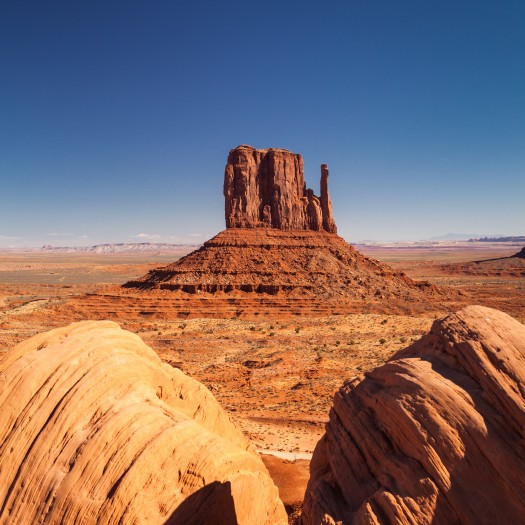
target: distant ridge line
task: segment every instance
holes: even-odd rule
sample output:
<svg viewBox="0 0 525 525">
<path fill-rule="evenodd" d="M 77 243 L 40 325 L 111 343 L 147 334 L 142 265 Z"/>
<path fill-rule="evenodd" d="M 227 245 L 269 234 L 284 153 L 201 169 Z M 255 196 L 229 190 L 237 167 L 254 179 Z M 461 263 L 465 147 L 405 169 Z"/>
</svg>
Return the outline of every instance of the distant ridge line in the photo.
<svg viewBox="0 0 525 525">
<path fill-rule="evenodd" d="M 500 236 L 496 237 L 484 237 L 473 239 L 469 239 L 468 242 L 525 242 L 525 236 L 506 236 L 498 237 Z"/>
<path fill-rule="evenodd" d="M 66 254 L 71 253 L 104 254 L 119 254 L 128 253 L 132 254 L 141 253 L 173 252 L 188 251 L 198 248 L 201 244 L 182 244 L 160 243 L 146 243 L 109 243 L 83 247 L 57 247 L 49 245 L 45 245 L 39 248 L 28 249 L 24 250 L 34 253 L 62 253 Z"/>
</svg>

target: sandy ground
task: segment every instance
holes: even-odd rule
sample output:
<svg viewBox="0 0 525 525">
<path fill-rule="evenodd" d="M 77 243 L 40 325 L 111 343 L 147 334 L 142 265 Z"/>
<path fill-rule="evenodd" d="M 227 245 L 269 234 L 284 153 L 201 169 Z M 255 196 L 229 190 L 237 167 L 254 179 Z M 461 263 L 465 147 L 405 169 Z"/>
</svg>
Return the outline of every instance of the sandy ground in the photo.
<svg viewBox="0 0 525 525">
<path fill-rule="evenodd" d="M 254 320 L 228 317 L 184 319 L 151 319 L 139 316 L 128 317 L 116 304 L 113 309 L 106 310 L 105 317 L 115 320 L 124 328 L 139 334 L 163 359 L 204 383 L 263 454 L 263 458 L 280 489 L 282 498 L 291 514 L 296 513 L 306 486 L 309 460 L 317 442 L 322 436 L 334 393 L 344 381 L 377 366 L 428 331 L 435 317 L 445 315 L 446 309 L 422 315 L 396 315 L 364 313 L 318 317 L 293 316 L 288 318 L 268 316 Z M 68 308 L 71 299 L 97 293 L 103 286 L 119 284 L 144 274 L 148 269 L 166 263 L 155 258 L 120 256 L 42 256 L 0 254 L 0 351 L 7 351 L 16 343 L 40 332 L 81 319 L 86 312 Z M 465 262 L 514 254 L 517 248 L 438 252 L 434 250 L 375 250 L 367 255 L 382 259 L 416 279 L 425 279 L 462 290 L 471 304 L 483 304 L 504 310 L 520 320 L 525 322 L 525 278 L 511 270 L 487 266 L 473 274 Z"/>
</svg>

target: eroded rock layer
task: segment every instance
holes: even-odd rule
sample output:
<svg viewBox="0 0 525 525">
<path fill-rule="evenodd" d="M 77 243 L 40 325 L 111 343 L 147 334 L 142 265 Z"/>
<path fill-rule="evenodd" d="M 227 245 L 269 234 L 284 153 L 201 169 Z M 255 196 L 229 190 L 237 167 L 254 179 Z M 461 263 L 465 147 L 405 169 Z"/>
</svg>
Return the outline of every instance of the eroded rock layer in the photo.
<svg viewBox="0 0 525 525">
<path fill-rule="evenodd" d="M 525 327 L 504 313 L 484 307 L 472 306 L 433 324 L 430 334 L 394 356 L 384 365 L 361 377 L 346 383 L 335 396 L 326 433 L 315 450 L 311 465 L 311 476 L 305 497 L 303 512 L 303 524 L 411 524 L 426 525 L 523 523 L 525 511 Z"/>
<path fill-rule="evenodd" d="M 417 283 L 402 273 L 396 272 L 385 264 L 367 258 L 335 234 L 307 231 L 283 231 L 272 229 L 227 229 L 205 243 L 202 248 L 163 268 L 153 270 L 141 279 L 127 283 L 124 287 L 144 289 L 178 290 L 190 293 L 245 292 L 261 294 L 311 297 L 318 301 L 349 299 L 359 300 L 387 298 L 420 301 L 425 300 L 429 295 L 442 293 L 438 288 L 426 283 Z"/>
<path fill-rule="evenodd" d="M 336 226 L 332 216 L 332 210 L 328 187 L 328 169 L 326 164 L 321 165 L 321 197 L 315 196 L 312 190 L 306 188 L 304 177 L 304 168 L 302 156 L 283 149 L 267 149 L 259 150 L 247 145 L 242 145 L 230 151 L 225 171 L 224 182 L 226 228 L 258 228 L 263 227 L 287 230 L 308 230 L 336 232 Z"/>
<path fill-rule="evenodd" d="M 0 523 L 83 523 L 87 524 L 148 523 L 196 524 L 217 523 L 225 525 L 287 523 L 286 515 L 276 489 L 260 459 L 205 387 L 159 359 L 137 336 L 120 329 L 116 323 L 101 321 L 77 323 L 36 336 L 17 346 L 0 359 Z"/>
</svg>

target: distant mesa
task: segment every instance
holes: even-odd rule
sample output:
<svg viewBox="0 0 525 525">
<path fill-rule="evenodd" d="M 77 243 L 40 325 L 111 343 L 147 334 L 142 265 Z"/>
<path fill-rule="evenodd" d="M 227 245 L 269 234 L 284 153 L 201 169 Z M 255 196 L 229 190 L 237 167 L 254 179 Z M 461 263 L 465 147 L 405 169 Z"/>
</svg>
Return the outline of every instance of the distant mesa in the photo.
<svg viewBox="0 0 525 525">
<path fill-rule="evenodd" d="M 155 269 L 140 279 L 126 283 L 125 288 L 179 292 L 194 294 L 262 294 L 289 298 L 314 300 L 316 309 L 323 308 L 327 300 L 341 305 L 344 301 L 393 301 L 388 305 L 395 311 L 395 301 L 415 303 L 423 301 L 432 295 L 440 295 L 442 300 L 446 294 L 442 289 L 425 282 L 416 282 L 385 264 L 367 258 L 338 236 L 328 186 L 328 169 L 326 164 L 321 165 L 320 197 L 305 186 L 302 156 L 287 150 L 274 148 L 259 150 L 247 145 L 242 145 L 230 151 L 225 169 L 224 186 L 226 229 L 207 242 L 199 249 L 166 267 Z"/>
<path fill-rule="evenodd" d="M 304 502 L 302 520 L 303 525 L 344 523 L 349 525 L 426 524 L 440 525 L 459 524 L 523 524 L 525 505 L 525 326 L 502 312 L 479 306 L 470 306 L 435 323 L 429 333 L 411 346 L 397 353 L 382 366 L 361 377 L 346 382 L 335 396 L 325 434 L 314 451 L 310 469 L 311 475 Z"/>
<path fill-rule="evenodd" d="M 485 236 L 478 238 L 473 238 L 469 239 L 469 242 L 486 242 L 493 243 L 502 242 L 509 243 L 507 242 L 518 243 L 525 243 L 525 236 L 506 236 L 500 235 L 502 236 Z"/>
<path fill-rule="evenodd" d="M 286 512 L 263 462 L 207 389 L 200 383 L 164 362 L 137 336 L 108 321 L 77 323 L 34 336 L 0 357 L 0 523 L 11 524 L 147 524 L 173 524 L 270 525 L 287 523 Z"/>
</svg>

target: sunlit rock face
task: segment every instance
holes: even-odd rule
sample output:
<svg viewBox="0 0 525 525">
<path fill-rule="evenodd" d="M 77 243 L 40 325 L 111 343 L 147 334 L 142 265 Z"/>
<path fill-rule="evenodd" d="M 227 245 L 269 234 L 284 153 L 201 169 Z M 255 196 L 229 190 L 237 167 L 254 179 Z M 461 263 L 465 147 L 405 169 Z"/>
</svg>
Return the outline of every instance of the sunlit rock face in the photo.
<svg viewBox="0 0 525 525">
<path fill-rule="evenodd" d="M 78 323 L 38 335 L 18 345 L 0 359 L 0 523 L 13 524 L 64 523 L 105 524 L 218 523 L 223 525 L 287 523 L 286 514 L 275 487 L 261 460 L 210 393 L 203 385 L 165 363 L 137 336 L 108 321 Z"/>
<path fill-rule="evenodd" d="M 525 327 L 504 313 L 484 307 L 471 306 L 434 323 L 430 333 L 406 349 L 396 354 L 384 365 L 361 377 L 346 383 L 335 396 L 326 433 L 315 450 L 311 465 L 311 475 L 303 507 L 304 525 L 337 523 L 352 524 L 498 524 L 523 523 L 525 512 Z"/>
<path fill-rule="evenodd" d="M 284 230 L 304 230 L 325 231 L 336 234 L 337 229 L 332 216 L 332 207 L 328 189 L 328 168 L 326 164 L 321 165 L 321 197 L 315 196 L 312 190 L 306 188 L 304 177 L 304 165 L 302 156 L 281 148 L 272 148 L 259 150 L 247 145 L 242 145 L 230 151 L 226 167 L 224 180 L 225 216 L 227 228 L 253 228 L 266 227 Z"/>
</svg>

